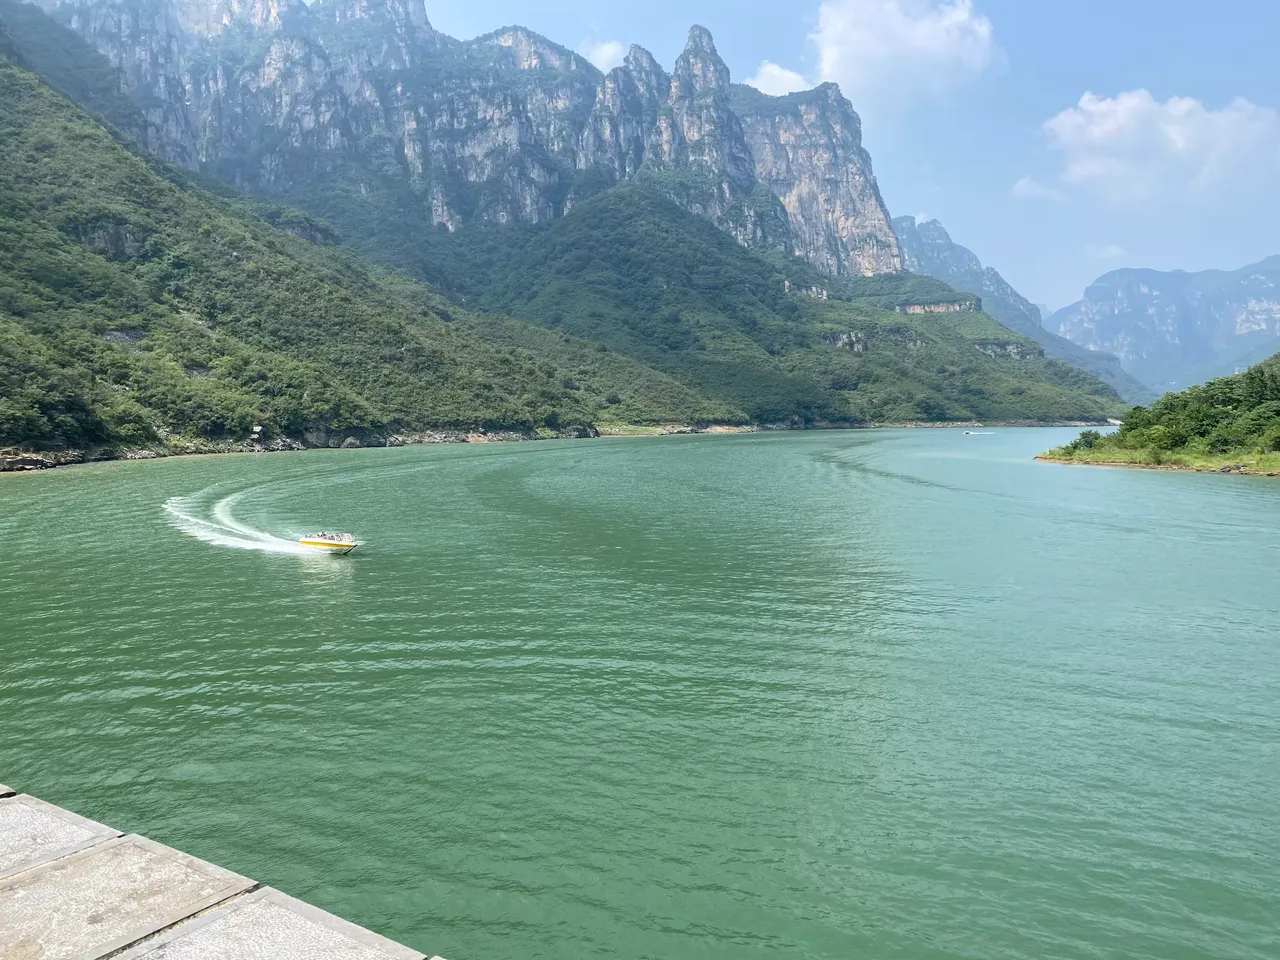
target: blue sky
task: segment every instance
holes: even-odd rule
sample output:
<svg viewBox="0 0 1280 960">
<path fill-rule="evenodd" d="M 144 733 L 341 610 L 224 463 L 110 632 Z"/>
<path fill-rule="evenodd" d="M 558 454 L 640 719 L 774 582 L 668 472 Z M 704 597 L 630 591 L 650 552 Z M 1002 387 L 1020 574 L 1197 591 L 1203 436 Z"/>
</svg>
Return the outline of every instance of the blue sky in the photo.
<svg viewBox="0 0 1280 960">
<path fill-rule="evenodd" d="M 607 64 L 631 43 L 640 43 L 669 66 L 681 50 L 690 23 L 709 27 L 735 79 L 778 92 L 835 79 L 863 117 L 865 142 L 891 213 L 932 215 L 1031 299 L 1058 307 L 1074 301 L 1093 278 L 1121 266 L 1194 269 L 1237 267 L 1280 252 L 1280 62 L 1280 1 L 1264 0 L 967 0 L 654 0 L 628 3 L 563 0 L 533 4 L 502 0 L 426 0 L 435 27 L 462 39 L 518 22 Z"/>
</svg>

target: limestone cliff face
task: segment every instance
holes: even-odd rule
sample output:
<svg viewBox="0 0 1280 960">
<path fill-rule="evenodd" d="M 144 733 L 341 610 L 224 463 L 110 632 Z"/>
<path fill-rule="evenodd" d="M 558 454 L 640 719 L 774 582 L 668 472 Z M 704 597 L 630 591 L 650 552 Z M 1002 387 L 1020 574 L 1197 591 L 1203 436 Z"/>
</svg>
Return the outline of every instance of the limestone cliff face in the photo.
<svg viewBox="0 0 1280 960">
<path fill-rule="evenodd" d="M 648 51 L 633 45 L 621 66 L 610 72 L 598 83 L 592 107 L 580 137 L 577 159 L 577 169 L 603 171 L 616 180 L 635 178 L 647 157 L 674 154 L 674 146 L 670 141 L 673 130 L 668 122 L 665 133 L 668 143 L 664 148 L 659 122 L 671 95 L 671 80 Z"/>
<path fill-rule="evenodd" d="M 903 269 L 900 248 L 872 172 L 871 158 L 862 145 L 861 120 L 835 84 L 825 84 L 814 90 L 785 97 L 768 97 L 748 87 L 735 87 L 734 107 L 742 122 L 756 179 L 780 199 L 792 226 L 794 252 L 830 273 L 850 272 L 868 274 L 897 272 Z"/>
<path fill-rule="evenodd" d="M 305 16 L 306 4 L 301 0 L 173 0 L 172 6 L 178 25 L 184 33 L 199 37 L 210 37 L 222 33 L 225 29 L 242 24 L 260 29 L 278 30 L 289 20 Z"/>
<path fill-rule="evenodd" d="M 142 145 L 179 165 L 196 170 L 199 165 L 196 131 L 190 123 L 183 80 L 185 46 L 176 8 L 169 0 L 39 0 L 39 5 L 59 21 L 88 39 L 121 75 L 125 88 L 142 109 L 145 123 Z"/>
<path fill-rule="evenodd" d="M 40 0 L 44 7 L 107 54 L 146 113 L 147 146 L 173 161 L 258 193 L 297 199 L 318 184 L 339 181 L 364 197 L 392 191 L 427 221 L 456 229 L 479 222 L 544 222 L 562 215 L 580 200 L 622 179 L 647 179 L 690 210 L 706 216 L 745 245 L 800 255 L 831 274 L 875 274 L 902 270 L 901 254 L 862 144 L 859 118 L 835 86 L 777 99 L 734 85 L 708 31 L 696 26 L 670 74 L 647 51 L 634 46 L 622 66 L 605 75 L 582 57 L 524 28 L 511 27 L 462 43 L 435 32 L 420 0 L 207 0 Z"/>
</svg>

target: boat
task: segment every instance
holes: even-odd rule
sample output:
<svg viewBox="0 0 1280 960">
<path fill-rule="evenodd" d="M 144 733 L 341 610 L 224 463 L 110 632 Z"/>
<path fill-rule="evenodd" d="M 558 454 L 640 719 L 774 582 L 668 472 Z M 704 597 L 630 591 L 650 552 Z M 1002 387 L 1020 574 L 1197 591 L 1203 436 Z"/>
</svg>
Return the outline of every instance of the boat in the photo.
<svg viewBox="0 0 1280 960">
<path fill-rule="evenodd" d="M 348 534 L 329 533 L 322 531 L 314 535 L 304 536 L 297 541 L 300 546 L 320 552 L 342 555 L 348 554 L 356 548 L 358 544 L 354 537 Z"/>
</svg>

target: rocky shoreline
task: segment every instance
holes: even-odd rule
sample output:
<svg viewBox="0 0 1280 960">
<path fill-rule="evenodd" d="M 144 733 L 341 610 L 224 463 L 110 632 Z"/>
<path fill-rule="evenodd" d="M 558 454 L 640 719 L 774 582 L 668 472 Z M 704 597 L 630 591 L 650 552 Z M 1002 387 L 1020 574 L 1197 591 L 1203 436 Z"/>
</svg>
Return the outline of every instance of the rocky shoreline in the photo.
<svg viewBox="0 0 1280 960">
<path fill-rule="evenodd" d="M 584 439 L 616 434 L 604 433 L 592 426 L 579 426 L 556 431 L 433 430 L 413 432 L 330 436 L 325 431 L 309 432 L 302 437 L 265 438 L 255 434 L 245 441 L 224 441 L 175 439 L 163 444 L 134 448 L 106 445 L 98 447 L 57 451 L 34 451 L 13 447 L 0 449 L 0 473 L 38 471 L 59 467 L 112 461 L 165 459 L 170 457 L 244 453 L 270 453 L 325 449 L 352 449 L 390 447 L 424 444 L 519 442 L 553 439 Z M 652 429 L 655 435 L 682 433 L 721 432 L 738 429 L 714 425 L 699 426 L 669 425 Z"/>
<path fill-rule="evenodd" d="M 1158 471 L 1191 472 L 1226 475 L 1257 476 L 1275 478 L 1280 477 L 1280 472 L 1251 470 L 1247 464 L 1225 464 L 1221 466 L 1196 466 L 1176 464 L 1148 464 L 1119 461 L 1081 460 L 1070 458 L 1039 456 L 1035 460 L 1046 462 L 1069 465 L 1093 466 Z"/>
<path fill-rule="evenodd" d="M 175 438 L 163 444 L 136 448 L 110 446 L 58 451 L 35 451 L 14 447 L 0 448 L 0 473 L 39 471 L 58 467 L 124 460 L 145 460 L 217 454 L 293 452 L 318 449 L 350 449 L 392 447 L 422 444 L 520 442 L 554 439 L 571 439 L 790 431 L 807 429 L 801 423 L 784 422 L 748 425 L 726 424 L 669 424 L 649 426 L 577 426 L 556 431 L 432 430 L 381 435 L 368 433 L 334 435 L 324 430 L 308 431 L 301 437 L 268 438 L 255 434 L 245 441 L 218 441 Z M 1103 425 L 1097 422 L 975 421 L 938 422 L 917 421 L 911 422 L 865 424 L 843 423 L 816 423 L 808 429 L 944 429 L 1010 427 L 1087 427 Z"/>
</svg>

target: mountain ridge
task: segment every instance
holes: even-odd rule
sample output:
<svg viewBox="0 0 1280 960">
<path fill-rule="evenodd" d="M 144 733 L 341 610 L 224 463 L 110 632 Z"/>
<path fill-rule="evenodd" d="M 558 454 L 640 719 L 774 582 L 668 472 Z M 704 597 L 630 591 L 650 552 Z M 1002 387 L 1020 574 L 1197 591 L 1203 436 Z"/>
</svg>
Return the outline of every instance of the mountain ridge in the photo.
<svg viewBox="0 0 1280 960">
<path fill-rule="evenodd" d="M 1145 403 L 1155 399 L 1158 394 L 1126 372 L 1117 356 L 1080 346 L 1044 328 L 1041 309 L 1019 294 L 993 267 L 985 266 L 971 250 L 956 243 L 938 220 L 919 221 L 915 216 L 894 218 L 892 222 L 904 255 L 904 263 L 910 270 L 942 280 L 955 288 L 981 297 L 984 310 L 1010 329 L 1034 340 L 1051 356 L 1093 373 L 1112 386 L 1130 403 Z"/>
<path fill-rule="evenodd" d="M 0 187 L 14 202 L 0 214 L 0 441 L 48 448 L 141 445 L 171 450 L 214 445 L 381 443 L 402 432 L 488 430 L 574 435 L 612 424 L 708 423 L 813 425 L 926 420 L 1098 421 L 1120 412 L 1119 400 L 1104 384 L 1044 357 L 1040 347 L 977 312 L 977 300 L 930 278 L 901 273 L 836 277 L 778 250 L 751 251 L 646 178 L 608 188 L 551 222 L 397 234 L 380 218 L 367 233 L 368 251 L 316 216 L 169 164 L 103 117 L 65 98 L 93 100 L 98 86 L 115 87 L 116 69 L 38 10 L 30 24 L 10 15 L 14 0 L 0 0 L 0 32 L 14 52 L 42 62 L 43 79 L 0 57 L 0 123 L 8 150 L 0 155 Z M 454 302 L 400 272 L 370 265 L 356 250 L 395 264 L 394 241 L 409 255 L 404 265 L 423 276 L 436 264 Z"/>
<path fill-rule="evenodd" d="M 393 433 L 439 429 L 574 432 L 602 422 L 746 422 L 746 414 L 633 361 L 593 345 L 504 318 L 476 316 L 401 275 L 383 273 L 325 238 L 325 227 L 301 213 L 206 193 L 187 174 L 135 149 L 29 72 L 0 56 L 0 189 L 10 201 L 0 213 L 0 443 L 47 449 L 147 446 L 186 448 L 201 441 L 290 441 L 307 445 L 383 442 Z"/>
<path fill-rule="evenodd" d="M 1087 287 L 1081 300 L 1052 314 L 1046 325 L 1079 345 L 1108 350 L 1120 357 L 1127 370 L 1145 381 L 1171 390 L 1238 372 L 1280 351 L 1280 254 L 1234 270 L 1164 271 L 1146 268 L 1124 268 L 1107 272 Z"/>
<path fill-rule="evenodd" d="M 315 176 L 345 178 L 370 191 L 392 170 L 423 221 L 455 229 L 481 222 L 548 222 L 602 188 L 649 171 L 674 200 L 714 222 L 747 246 L 803 256 L 831 275 L 898 272 L 902 260 L 862 139 L 858 115 L 835 87 L 823 88 L 820 108 L 809 110 L 783 98 L 757 100 L 745 118 L 735 112 L 730 74 L 707 29 L 695 25 L 670 74 L 647 51 L 633 45 L 624 64 L 606 74 L 569 49 L 522 27 L 506 27 L 469 41 L 456 41 L 433 30 L 420 0 L 320 0 L 310 8 L 296 2 L 223 0 L 211 7 L 186 0 L 40 0 L 45 10 L 86 38 L 123 69 L 125 89 L 147 103 L 147 146 L 179 165 L 201 170 L 252 192 L 303 202 L 290 194 Z"/>
</svg>

